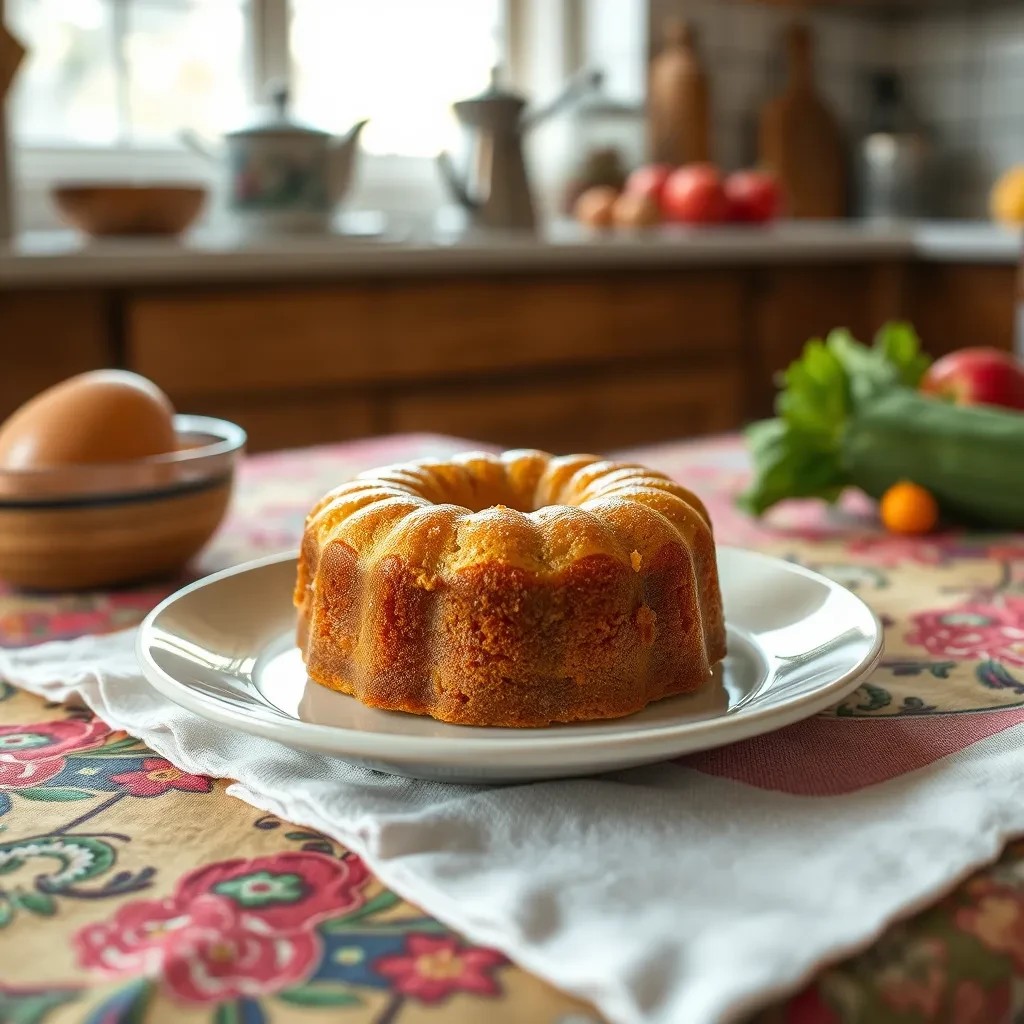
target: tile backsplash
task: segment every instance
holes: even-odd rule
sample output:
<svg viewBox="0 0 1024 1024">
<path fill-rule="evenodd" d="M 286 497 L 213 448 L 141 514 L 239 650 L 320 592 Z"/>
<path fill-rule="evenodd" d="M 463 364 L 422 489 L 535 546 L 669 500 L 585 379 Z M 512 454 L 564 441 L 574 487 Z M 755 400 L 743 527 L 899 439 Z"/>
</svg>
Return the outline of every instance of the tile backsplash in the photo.
<svg viewBox="0 0 1024 1024">
<path fill-rule="evenodd" d="M 932 143 L 926 212 L 936 216 L 984 217 L 988 190 L 995 176 L 1011 164 L 1024 162 L 1024 3 L 960 13 L 928 11 L 890 16 L 862 11 L 818 9 L 806 16 L 815 33 L 815 66 L 819 88 L 842 123 L 852 159 L 856 144 L 863 135 L 871 102 L 869 76 L 876 70 L 893 70 L 901 74 L 906 102 Z M 711 78 L 715 155 L 727 169 L 755 162 L 757 110 L 784 82 L 781 33 L 794 14 L 778 7 L 727 0 L 649 0 L 650 51 L 659 49 L 662 24 L 669 15 L 683 14 L 697 26 L 703 60 Z"/>
<path fill-rule="evenodd" d="M 792 19 L 792 13 L 773 6 L 713 0 L 650 0 L 650 51 L 659 50 L 661 30 L 668 16 L 684 15 L 698 28 L 699 48 L 711 82 L 715 158 L 727 169 L 754 162 L 756 158 L 756 124 L 760 105 L 783 86 L 786 76 L 781 32 Z M 853 12 L 826 10 L 814 12 L 807 17 L 814 31 L 816 78 L 821 91 L 851 138 L 862 132 L 868 97 L 868 74 L 890 64 L 890 40 L 882 22 Z"/>
<path fill-rule="evenodd" d="M 962 14 L 940 13 L 901 21 L 897 27 L 897 66 L 905 75 L 910 102 L 932 137 L 936 152 L 934 203 L 937 213 L 953 216 L 983 215 L 989 188 L 995 177 L 1013 163 L 1024 163 L 1024 7 L 1017 5 Z"/>
</svg>

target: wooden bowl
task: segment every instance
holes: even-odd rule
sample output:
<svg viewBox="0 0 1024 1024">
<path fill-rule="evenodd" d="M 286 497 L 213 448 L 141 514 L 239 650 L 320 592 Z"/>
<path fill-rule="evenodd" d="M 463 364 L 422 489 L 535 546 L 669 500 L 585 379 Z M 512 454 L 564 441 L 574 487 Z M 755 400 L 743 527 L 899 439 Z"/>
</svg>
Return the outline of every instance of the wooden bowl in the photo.
<svg viewBox="0 0 1024 1024">
<path fill-rule="evenodd" d="M 123 464 L 28 471 L 0 471 L 0 578 L 21 589 L 52 591 L 106 588 L 170 575 L 183 568 L 214 534 L 230 503 L 236 464 L 244 448 L 245 434 L 237 425 L 205 417 L 177 416 L 175 421 L 182 447 L 175 453 Z"/>
<path fill-rule="evenodd" d="M 54 202 L 63 218 L 73 226 L 92 236 L 179 235 L 191 225 L 202 209 L 207 193 L 206 188 L 200 185 L 152 185 L 64 183 L 55 186 L 52 191 Z"/>
</svg>

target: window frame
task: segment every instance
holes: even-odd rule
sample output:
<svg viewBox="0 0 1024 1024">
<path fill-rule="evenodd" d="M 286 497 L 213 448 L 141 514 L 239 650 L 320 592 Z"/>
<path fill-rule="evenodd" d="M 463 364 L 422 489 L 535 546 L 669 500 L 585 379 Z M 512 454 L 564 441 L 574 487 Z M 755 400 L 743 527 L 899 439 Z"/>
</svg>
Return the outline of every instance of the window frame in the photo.
<svg viewBox="0 0 1024 1024">
<path fill-rule="evenodd" d="M 60 225 L 46 197 L 54 182 L 75 178 L 131 177 L 158 180 L 184 179 L 205 181 L 215 193 L 223 186 L 222 170 L 200 155 L 170 143 L 142 145 L 128 143 L 112 146 L 69 145 L 48 146 L 12 144 L 17 206 L 27 209 L 26 228 L 50 228 Z M 511 84 L 539 100 L 556 90 L 584 59 L 581 33 L 583 0 L 501 0 L 507 33 L 506 68 Z M 350 205 L 360 208 L 393 210 L 416 217 L 432 213 L 444 198 L 432 159 L 362 153 Z M 289 0 L 249 0 L 249 50 L 247 91 L 249 102 L 257 102 L 273 81 L 288 78 L 290 61 L 288 36 Z M 207 219 L 217 211 L 217 199 L 207 204 Z M 119 6 L 131 0 L 114 0 Z M 541 166 L 538 177 L 546 176 Z"/>
</svg>

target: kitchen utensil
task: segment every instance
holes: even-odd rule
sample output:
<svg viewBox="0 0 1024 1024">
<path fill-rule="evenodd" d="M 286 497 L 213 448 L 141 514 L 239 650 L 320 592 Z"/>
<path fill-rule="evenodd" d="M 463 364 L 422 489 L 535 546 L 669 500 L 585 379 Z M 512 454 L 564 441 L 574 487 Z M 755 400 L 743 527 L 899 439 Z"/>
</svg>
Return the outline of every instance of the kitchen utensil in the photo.
<svg viewBox="0 0 1024 1024">
<path fill-rule="evenodd" d="M 163 695 L 202 716 L 232 728 L 395 774 L 453 782 L 506 782 L 596 773 L 649 763 L 759 735 L 822 711 L 850 692 L 881 657 L 882 628 L 865 604 L 842 586 L 792 563 L 742 550 L 719 547 L 718 562 L 728 626 L 729 656 L 701 692 L 658 702 L 627 718 L 523 730 L 452 726 L 427 717 L 377 710 L 309 681 L 295 643 L 294 555 L 276 556 L 220 572 L 185 588 L 155 608 L 139 629 L 137 649 L 144 675 Z"/>
<path fill-rule="evenodd" d="M 289 111 L 289 89 L 280 83 L 270 90 L 270 111 L 259 113 L 251 125 L 226 133 L 224 147 L 211 146 L 193 133 L 183 132 L 181 138 L 190 148 L 225 166 L 228 176 L 228 206 L 243 232 L 259 236 L 283 233 L 328 232 L 336 207 L 343 201 L 352 180 L 359 138 L 367 119 L 358 121 L 344 134 L 337 137 L 293 119 Z"/>
<path fill-rule="evenodd" d="M 872 97 L 867 132 L 860 142 L 857 165 L 860 216 L 873 219 L 914 218 L 923 212 L 929 149 L 926 137 L 917 128 L 902 102 L 900 78 L 892 72 L 878 72 L 870 78 Z"/>
<path fill-rule="evenodd" d="M 181 447 L 176 452 L 122 463 L 63 466 L 33 470 L 0 470 L 0 578 L 23 589 L 65 590 L 107 587 L 165 575 L 180 569 L 203 547 L 223 518 L 232 490 L 235 467 L 245 445 L 245 431 L 232 423 L 207 417 L 178 415 L 174 420 Z"/>
<path fill-rule="evenodd" d="M 866 219 L 879 220 L 916 218 L 923 212 L 928 146 L 923 136 L 916 134 L 873 133 L 865 137 L 860 144 L 858 167 L 860 201 L 859 212 Z"/>
<path fill-rule="evenodd" d="M 814 81 L 811 32 L 805 25 L 797 24 L 789 28 L 786 38 L 789 80 L 781 95 L 765 104 L 761 112 L 759 136 L 761 164 L 778 177 L 786 193 L 788 215 L 798 218 L 840 218 L 846 213 L 846 169 L 843 142 L 837 121 L 818 93 Z"/>
<path fill-rule="evenodd" d="M 60 215 L 73 226 L 92 236 L 155 235 L 177 235 L 185 231 L 199 215 L 207 194 L 205 186 L 197 184 L 76 183 L 66 182 L 55 185 L 51 193 Z"/>
<path fill-rule="evenodd" d="M 500 85 L 498 68 L 493 70 L 489 87 L 480 95 L 454 103 L 453 109 L 465 132 L 467 158 L 464 170 L 457 170 L 453 159 L 448 152 L 439 153 L 438 164 L 452 197 L 468 212 L 473 225 L 494 229 L 532 231 L 536 226 L 536 211 L 523 151 L 524 136 L 531 129 L 585 95 L 601 81 L 600 72 L 585 71 L 574 77 L 556 98 L 532 112 L 526 110 L 527 101 L 519 94 Z"/>
<path fill-rule="evenodd" d="M 672 17 L 665 24 L 663 49 L 652 59 L 649 77 L 648 112 L 648 144 L 650 161 L 675 166 L 693 162 L 705 162 L 711 159 L 710 128 L 710 103 L 708 79 L 697 50 L 697 31 L 689 21 Z"/>
</svg>

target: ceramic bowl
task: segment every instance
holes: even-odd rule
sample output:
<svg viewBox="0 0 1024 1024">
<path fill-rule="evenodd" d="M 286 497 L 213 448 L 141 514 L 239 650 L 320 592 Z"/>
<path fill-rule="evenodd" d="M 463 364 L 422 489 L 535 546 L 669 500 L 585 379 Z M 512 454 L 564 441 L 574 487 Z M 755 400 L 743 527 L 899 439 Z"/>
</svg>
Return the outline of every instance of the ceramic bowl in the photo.
<svg viewBox="0 0 1024 1024">
<path fill-rule="evenodd" d="M 172 453 L 125 463 L 68 466 L 37 470 L 0 470 L 0 579 L 22 589 L 54 591 L 111 587 L 169 575 L 181 569 L 208 541 L 224 517 L 231 496 L 236 466 L 245 444 L 246 433 L 234 423 L 206 417 L 175 416 L 180 448 Z"/>
<path fill-rule="evenodd" d="M 63 183 L 55 185 L 52 195 L 59 212 L 65 220 L 85 233 L 94 236 L 159 235 L 178 235 L 189 227 L 201 211 L 207 192 L 206 188 L 197 184 L 140 185 L 105 183 Z"/>
</svg>

